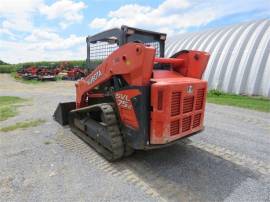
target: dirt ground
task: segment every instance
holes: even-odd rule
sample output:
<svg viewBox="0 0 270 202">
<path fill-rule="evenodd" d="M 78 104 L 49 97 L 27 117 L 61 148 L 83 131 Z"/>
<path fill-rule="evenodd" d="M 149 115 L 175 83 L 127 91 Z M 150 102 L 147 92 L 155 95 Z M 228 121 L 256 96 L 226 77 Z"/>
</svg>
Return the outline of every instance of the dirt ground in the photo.
<svg viewBox="0 0 270 202">
<path fill-rule="evenodd" d="M 20 114 L 5 121 L 0 122 L 1 127 L 20 121 L 40 118 L 46 120 L 44 124 L 31 128 L 0 133 L 0 201 L 270 201 L 270 114 L 238 108 L 208 104 L 206 116 L 205 131 L 191 138 L 189 143 L 179 143 L 167 148 L 146 152 L 138 151 L 133 156 L 116 163 L 109 163 L 97 154 L 89 147 L 69 131 L 67 127 L 63 128 L 52 119 L 53 112 L 59 102 L 71 101 L 75 99 L 75 93 L 74 82 L 68 81 L 49 82 L 38 84 L 24 84 L 16 81 L 6 74 L 0 74 L 0 95 L 13 95 L 31 100 L 19 108 Z"/>
</svg>

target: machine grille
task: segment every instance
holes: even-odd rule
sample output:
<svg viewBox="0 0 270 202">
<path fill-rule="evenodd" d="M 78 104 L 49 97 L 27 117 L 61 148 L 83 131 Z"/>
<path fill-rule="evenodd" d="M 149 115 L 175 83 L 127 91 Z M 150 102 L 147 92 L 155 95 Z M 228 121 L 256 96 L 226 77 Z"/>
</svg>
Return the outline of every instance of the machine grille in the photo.
<svg viewBox="0 0 270 202">
<path fill-rule="evenodd" d="M 174 120 L 176 121 L 172 121 L 170 125 L 170 134 L 171 136 L 179 134 L 180 125 L 180 121 L 178 120 Z"/>
<path fill-rule="evenodd" d="M 195 109 L 198 110 L 202 109 L 203 105 L 204 97 L 205 89 L 198 89 L 197 94 L 196 100 Z"/>
<path fill-rule="evenodd" d="M 183 113 L 187 113 L 192 111 L 193 109 L 194 100 L 194 96 L 188 96 L 184 98 L 183 105 Z"/>
<path fill-rule="evenodd" d="M 201 120 L 201 114 L 200 113 L 195 115 L 194 114 L 193 127 L 194 128 L 195 128 L 199 126 L 200 126 Z"/>
<path fill-rule="evenodd" d="M 191 116 L 190 116 L 183 118 L 182 123 L 182 132 L 184 132 L 190 130 L 191 126 Z"/>
<path fill-rule="evenodd" d="M 181 93 L 179 92 L 174 92 L 172 93 L 171 102 L 171 116 L 175 116 L 180 114 L 180 105 Z"/>
<path fill-rule="evenodd" d="M 190 95 L 184 96 L 184 95 L 181 91 L 176 92 L 172 92 L 171 97 L 171 102 L 170 111 L 173 122 L 171 119 L 170 126 L 170 136 L 172 136 L 192 130 L 193 128 L 197 128 L 201 126 L 202 122 L 203 114 L 204 113 L 200 111 L 203 109 L 205 97 L 205 88 L 200 88 L 202 89 L 197 89 L 194 93 L 194 95 Z M 160 100 L 166 99 L 163 95 L 161 96 L 158 91 L 158 94 L 158 110 L 160 107 L 159 103 L 162 101 L 159 101 Z M 162 97 L 162 99 L 159 98 Z"/>
<path fill-rule="evenodd" d="M 163 91 L 158 91 L 158 108 L 157 106 L 158 110 L 162 110 L 163 102 Z"/>
</svg>

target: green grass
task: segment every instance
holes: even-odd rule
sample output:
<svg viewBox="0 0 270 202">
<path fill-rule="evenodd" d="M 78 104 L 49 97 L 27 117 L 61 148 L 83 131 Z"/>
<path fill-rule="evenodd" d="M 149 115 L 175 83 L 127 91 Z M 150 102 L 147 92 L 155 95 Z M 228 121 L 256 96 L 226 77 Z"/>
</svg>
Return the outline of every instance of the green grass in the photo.
<svg viewBox="0 0 270 202">
<path fill-rule="evenodd" d="M 45 81 L 41 81 L 36 79 L 27 80 L 20 77 L 15 76 L 18 74 L 16 72 L 12 72 L 11 75 L 15 80 L 26 84 L 39 84 L 44 82 Z"/>
<path fill-rule="evenodd" d="M 16 72 L 11 72 L 10 74 L 16 81 L 27 84 L 40 84 L 48 82 L 53 82 L 49 80 L 44 80 L 32 79 L 28 80 L 21 77 L 18 77 Z M 60 76 L 56 76 L 56 80 L 55 78 L 54 83 L 55 81 L 57 82 L 62 81 L 62 78 Z"/>
<path fill-rule="evenodd" d="M 19 97 L 13 96 L 0 96 L 0 106 L 9 105 L 20 103 L 25 101 L 27 100 Z"/>
<path fill-rule="evenodd" d="M 2 107 L 1 105 L 0 110 L 0 121 L 3 121 L 9 118 L 16 116 L 18 114 L 17 110 L 17 107 L 15 106 L 10 106 Z"/>
<path fill-rule="evenodd" d="M 44 123 L 45 123 L 45 120 L 41 119 L 36 119 L 34 120 L 30 120 L 26 121 L 18 122 L 13 125 L 11 125 L 1 128 L 0 129 L 1 132 L 7 132 L 12 131 L 18 129 L 25 129 L 31 127 L 35 127 Z"/>
<path fill-rule="evenodd" d="M 262 97 L 254 97 L 239 95 L 224 93 L 220 91 L 216 90 L 210 90 L 208 93 L 207 98 L 207 102 L 212 103 L 223 105 L 235 106 L 238 107 L 250 109 L 265 112 L 270 112 L 270 99 L 269 99 Z"/>
<path fill-rule="evenodd" d="M 0 65 L 0 73 L 8 73 L 15 72 L 19 67 L 19 65 L 16 65 L 7 64 L 3 65 Z"/>
<path fill-rule="evenodd" d="M 45 80 L 41 81 L 43 80 L 31 79 L 29 80 L 21 78 L 22 77 L 16 77 L 16 73 L 14 72 L 12 73 L 11 74 L 11 75 L 16 81 L 27 84 L 40 84 L 50 82 L 51 82 L 53 81 L 47 80 Z M 58 82 L 62 80 L 60 77 L 56 77 L 56 78 L 53 82 Z"/>
<path fill-rule="evenodd" d="M 26 101 L 26 100 L 19 97 L 11 96 L 0 96 L 0 121 L 3 121 L 11 117 L 13 117 L 17 115 L 18 113 L 17 109 L 18 107 L 17 103 L 18 104 Z"/>
</svg>

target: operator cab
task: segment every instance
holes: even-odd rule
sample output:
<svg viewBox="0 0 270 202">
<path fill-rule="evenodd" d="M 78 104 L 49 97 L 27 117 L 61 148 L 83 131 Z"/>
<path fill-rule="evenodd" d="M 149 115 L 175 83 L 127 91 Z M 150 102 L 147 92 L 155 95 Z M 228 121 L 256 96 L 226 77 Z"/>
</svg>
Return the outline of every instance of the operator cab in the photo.
<svg viewBox="0 0 270 202">
<path fill-rule="evenodd" d="M 129 42 L 143 43 L 150 46 L 154 47 L 156 50 L 156 57 L 162 58 L 164 57 L 165 47 L 166 34 L 164 33 L 155 32 L 136 28 L 131 27 L 123 25 L 121 28 L 114 28 L 86 38 L 87 46 L 87 60 L 86 58 L 87 67 L 92 70 L 113 52 L 121 46 Z M 162 67 L 167 67 L 168 65 L 159 64 L 155 64 L 154 69 L 162 69 Z"/>
</svg>

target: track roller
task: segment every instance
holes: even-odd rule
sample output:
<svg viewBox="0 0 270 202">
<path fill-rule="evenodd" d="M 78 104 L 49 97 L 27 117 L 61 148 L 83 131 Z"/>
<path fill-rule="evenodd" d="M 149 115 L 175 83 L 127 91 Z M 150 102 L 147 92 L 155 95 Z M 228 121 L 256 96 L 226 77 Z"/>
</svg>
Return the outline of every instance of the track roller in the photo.
<svg viewBox="0 0 270 202">
<path fill-rule="evenodd" d="M 110 161 L 114 161 L 119 159 L 123 157 L 125 152 L 125 148 L 123 138 L 120 132 L 117 119 L 112 105 L 108 103 L 103 103 L 79 109 L 73 110 L 69 113 L 70 117 L 69 123 L 72 131 L 78 136 L 92 147 L 105 158 Z"/>
</svg>

